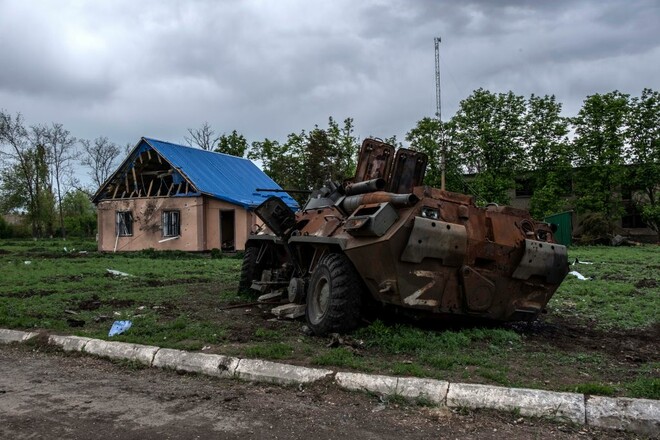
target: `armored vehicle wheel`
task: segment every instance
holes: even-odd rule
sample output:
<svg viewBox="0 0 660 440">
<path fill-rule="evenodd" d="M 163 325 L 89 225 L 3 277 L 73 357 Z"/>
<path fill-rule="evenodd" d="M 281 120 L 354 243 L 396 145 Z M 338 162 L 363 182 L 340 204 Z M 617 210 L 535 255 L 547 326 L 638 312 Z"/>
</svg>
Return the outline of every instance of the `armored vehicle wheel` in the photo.
<svg viewBox="0 0 660 440">
<path fill-rule="evenodd" d="M 331 253 L 325 256 L 320 260 L 311 278 L 307 295 L 306 308 L 306 319 L 311 330 L 318 336 L 332 332 L 347 332 L 353 330 L 359 324 L 360 312 L 360 305 L 362 290 L 362 282 L 350 260 L 342 254 Z"/>
<path fill-rule="evenodd" d="M 238 291 L 240 292 L 253 293 L 257 292 L 250 289 L 253 280 L 261 278 L 261 273 L 265 267 L 263 263 L 257 265 L 257 259 L 259 252 L 259 247 L 247 247 L 244 252 L 244 256 L 241 268 Z"/>
</svg>

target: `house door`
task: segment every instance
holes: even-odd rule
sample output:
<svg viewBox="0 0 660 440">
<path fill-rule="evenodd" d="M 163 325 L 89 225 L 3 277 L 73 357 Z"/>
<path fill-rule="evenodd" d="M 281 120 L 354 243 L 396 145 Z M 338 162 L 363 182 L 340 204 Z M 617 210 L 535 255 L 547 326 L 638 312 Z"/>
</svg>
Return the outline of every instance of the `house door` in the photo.
<svg viewBox="0 0 660 440">
<path fill-rule="evenodd" d="M 228 251 L 232 252 L 235 251 L 235 210 L 220 210 L 220 247 L 222 251 Z"/>
</svg>

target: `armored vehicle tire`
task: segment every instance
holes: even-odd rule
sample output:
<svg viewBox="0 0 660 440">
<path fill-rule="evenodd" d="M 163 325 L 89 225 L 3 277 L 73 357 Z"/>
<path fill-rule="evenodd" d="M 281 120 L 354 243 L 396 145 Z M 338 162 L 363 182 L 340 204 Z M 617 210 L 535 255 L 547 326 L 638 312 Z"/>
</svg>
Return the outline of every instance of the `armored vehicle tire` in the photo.
<svg viewBox="0 0 660 440">
<path fill-rule="evenodd" d="M 264 269 L 263 264 L 257 264 L 257 259 L 259 251 L 259 247 L 247 247 L 245 250 L 241 269 L 238 292 L 255 293 L 257 292 L 250 289 L 253 280 L 261 278 L 261 273 Z"/>
<path fill-rule="evenodd" d="M 318 335 L 322 335 L 333 332 L 348 332 L 358 327 L 360 316 L 360 305 L 362 290 L 362 281 L 348 258 L 342 254 L 332 253 L 323 257 L 319 262 L 311 277 L 308 290 L 306 304 L 306 320 L 311 330 Z"/>
</svg>

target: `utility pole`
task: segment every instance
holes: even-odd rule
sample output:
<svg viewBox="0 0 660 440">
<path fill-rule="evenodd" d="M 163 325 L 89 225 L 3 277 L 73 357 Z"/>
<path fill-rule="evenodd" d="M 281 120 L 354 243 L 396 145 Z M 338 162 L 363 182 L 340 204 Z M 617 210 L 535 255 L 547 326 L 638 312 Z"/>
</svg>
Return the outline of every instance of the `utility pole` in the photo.
<svg viewBox="0 0 660 440">
<path fill-rule="evenodd" d="M 441 154 L 441 190 L 445 190 L 446 153 L 446 144 L 444 141 L 444 136 L 442 124 L 441 107 L 441 92 L 440 73 L 439 50 L 439 45 L 441 41 L 440 37 L 434 37 L 435 51 L 435 70 L 436 92 L 436 117 L 438 118 L 439 128 L 439 138 Z"/>
</svg>

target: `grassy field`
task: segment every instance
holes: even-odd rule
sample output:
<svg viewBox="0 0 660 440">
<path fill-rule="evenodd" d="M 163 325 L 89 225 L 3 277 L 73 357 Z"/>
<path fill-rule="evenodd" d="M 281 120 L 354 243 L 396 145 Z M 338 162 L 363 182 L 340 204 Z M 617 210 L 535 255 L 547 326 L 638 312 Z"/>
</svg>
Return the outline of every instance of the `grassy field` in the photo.
<svg viewBox="0 0 660 440">
<path fill-rule="evenodd" d="M 116 340 L 241 356 L 274 359 L 304 365 L 330 366 L 348 370 L 581 392 L 604 395 L 620 395 L 660 399 L 660 248 L 654 245 L 627 248 L 579 247 L 569 249 L 570 259 L 579 261 L 571 267 L 591 280 L 580 280 L 570 274 L 549 305 L 549 313 L 532 325 L 517 324 L 486 328 L 473 327 L 419 326 L 378 319 L 348 336 L 337 338 L 310 337 L 302 334 L 303 321 L 277 321 L 269 312 L 271 306 L 255 305 L 253 298 L 236 295 L 241 258 L 216 255 L 148 251 L 126 254 L 102 254 L 95 251 L 95 242 L 0 240 L 0 327 L 43 330 L 108 339 L 107 334 L 113 320 L 131 319 L 134 326 Z M 128 275 L 112 275 L 108 268 Z"/>
</svg>

